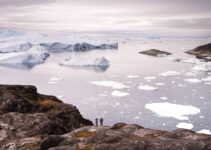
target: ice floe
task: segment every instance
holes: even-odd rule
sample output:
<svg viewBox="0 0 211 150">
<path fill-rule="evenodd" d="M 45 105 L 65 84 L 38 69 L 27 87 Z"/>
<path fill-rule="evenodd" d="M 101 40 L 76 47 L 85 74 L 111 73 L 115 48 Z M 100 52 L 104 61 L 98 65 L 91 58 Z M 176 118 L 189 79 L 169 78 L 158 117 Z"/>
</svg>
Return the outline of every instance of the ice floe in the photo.
<svg viewBox="0 0 211 150">
<path fill-rule="evenodd" d="M 201 79 L 203 80 L 201 81 L 210 82 L 211 82 L 211 76 L 210 76 L 206 78 Z"/>
<path fill-rule="evenodd" d="M 211 131 L 207 129 L 203 129 L 199 131 L 196 132 L 198 133 L 211 135 Z"/>
<path fill-rule="evenodd" d="M 151 91 L 156 90 L 159 88 L 147 85 L 140 85 L 138 88 L 141 90 Z"/>
<path fill-rule="evenodd" d="M 160 86 L 162 86 L 166 84 L 164 83 L 155 83 L 155 85 Z"/>
<path fill-rule="evenodd" d="M 209 72 L 211 72 L 211 62 L 205 62 L 207 63 L 203 63 L 195 65 L 192 69 L 191 67 L 191 70 L 196 71 Z"/>
<path fill-rule="evenodd" d="M 135 75 L 127 75 L 126 78 L 132 79 L 139 78 L 139 76 Z"/>
<path fill-rule="evenodd" d="M 194 78 L 190 78 L 188 79 L 184 79 L 185 82 L 194 83 L 200 83 L 202 81 L 200 79 Z"/>
<path fill-rule="evenodd" d="M 144 80 L 154 80 L 158 78 L 154 76 L 148 76 L 144 78 L 146 79 Z"/>
<path fill-rule="evenodd" d="M 161 100 L 168 100 L 168 98 L 166 97 L 160 97 Z"/>
<path fill-rule="evenodd" d="M 127 86 L 120 82 L 112 81 L 94 81 L 90 83 L 100 86 L 108 87 L 112 87 L 114 89 L 125 89 L 130 87 L 128 86 Z"/>
<path fill-rule="evenodd" d="M 176 125 L 177 128 L 189 129 L 189 130 L 193 128 L 194 127 L 193 124 L 184 122 L 182 122 Z"/>
<path fill-rule="evenodd" d="M 56 84 L 64 80 L 63 78 L 54 77 L 50 79 L 48 83 L 51 84 Z"/>
<path fill-rule="evenodd" d="M 166 72 L 161 73 L 158 75 L 162 76 L 167 77 L 177 76 L 181 75 L 181 73 L 176 71 L 168 71 Z"/>
<path fill-rule="evenodd" d="M 195 115 L 199 113 L 200 113 L 200 109 L 196 107 L 188 105 L 184 105 L 169 103 L 165 102 L 167 103 L 150 103 L 145 105 L 145 108 L 150 110 L 158 115 L 162 117 L 171 117 L 180 120 L 189 120 L 188 114 L 189 115 Z"/>
<path fill-rule="evenodd" d="M 118 91 L 114 91 L 110 94 L 113 96 L 118 97 L 125 97 L 131 95 L 129 93 Z"/>
<path fill-rule="evenodd" d="M 17 52 L 21 52 L 29 50 L 31 48 L 32 48 L 33 45 L 30 43 L 24 43 L 22 44 L 18 44 L 7 47 L 4 47 L 0 48 L 0 53 L 6 53 Z"/>
</svg>

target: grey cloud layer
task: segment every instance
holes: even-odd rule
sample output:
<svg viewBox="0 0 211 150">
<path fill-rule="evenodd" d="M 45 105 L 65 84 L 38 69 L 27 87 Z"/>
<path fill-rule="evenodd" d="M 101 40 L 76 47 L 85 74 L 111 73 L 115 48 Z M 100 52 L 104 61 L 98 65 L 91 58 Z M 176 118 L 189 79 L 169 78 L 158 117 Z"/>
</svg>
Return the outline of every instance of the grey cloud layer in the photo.
<svg viewBox="0 0 211 150">
<path fill-rule="evenodd" d="M 23 28 L 23 29 L 36 30 L 42 29 L 47 30 L 81 30 L 124 30 L 133 31 L 162 30 L 171 31 L 182 30 L 200 35 L 211 35 L 211 0 L 138 0 L 76 0 L 5 0 L 0 0 L 0 27 Z"/>
</svg>

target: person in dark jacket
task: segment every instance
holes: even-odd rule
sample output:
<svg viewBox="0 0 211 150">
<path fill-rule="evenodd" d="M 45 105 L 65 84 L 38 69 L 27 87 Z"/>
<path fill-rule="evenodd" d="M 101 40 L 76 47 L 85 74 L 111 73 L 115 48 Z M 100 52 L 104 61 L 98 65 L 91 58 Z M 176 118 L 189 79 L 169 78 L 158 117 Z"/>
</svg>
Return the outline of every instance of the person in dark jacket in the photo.
<svg viewBox="0 0 211 150">
<path fill-rule="evenodd" d="M 100 118 L 100 125 L 103 126 L 103 118 Z"/>
<path fill-rule="evenodd" d="M 98 124 L 98 118 L 96 118 L 95 121 L 95 125 L 97 128 Z"/>
</svg>

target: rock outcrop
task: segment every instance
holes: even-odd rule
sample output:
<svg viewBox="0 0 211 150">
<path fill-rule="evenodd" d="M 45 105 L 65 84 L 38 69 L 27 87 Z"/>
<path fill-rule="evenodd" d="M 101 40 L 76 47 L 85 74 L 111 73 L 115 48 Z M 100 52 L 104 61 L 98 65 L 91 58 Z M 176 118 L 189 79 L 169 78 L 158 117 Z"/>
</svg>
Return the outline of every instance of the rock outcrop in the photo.
<svg viewBox="0 0 211 150">
<path fill-rule="evenodd" d="M 39 145 L 42 139 L 47 135 L 52 135 L 50 134 L 59 135 L 64 134 L 78 128 L 89 125 L 92 125 L 92 122 L 88 120 L 83 118 L 78 110 L 75 106 L 69 104 L 65 104 L 59 100 L 55 97 L 38 94 L 36 87 L 32 86 L 0 85 L 0 150 L 7 150 L 19 149 L 17 150 L 26 149 L 39 149 Z"/>
<path fill-rule="evenodd" d="M 211 43 L 205 45 L 199 46 L 193 49 L 186 52 L 186 53 L 191 54 L 196 56 L 197 58 L 206 60 L 207 61 L 211 61 Z"/>
<path fill-rule="evenodd" d="M 124 123 L 117 123 L 111 127 L 105 126 L 99 126 L 97 127 L 93 126 L 92 122 L 83 118 L 77 108 L 69 104 L 66 104 L 54 97 L 38 94 L 36 87 L 32 86 L 4 85 L 0 85 L 0 150 L 118 150 L 194 150 L 211 150 L 211 136 L 203 134 L 196 133 L 193 131 L 182 129 L 178 129 L 171 132 L 145 128 L 141 126 L 133 124 L 129 125 Z"/>
<path fill-rule="evenodd" d="M 118 123 L 111 127 L 86 127 L 78 129 L 64 135 L 59 135 L 49 136 L 41 142 L 40 147 L 41 150 L 93 150 L 91 149 L 98 150 L 211 150 L 211 136 L 202 134 L 198 134 L 192 131 L 187 130 L 183 129 L 178 129 L 171 132 L 151 129 L 144 128 L 138 125 L 128 125 L 124 123 Z"/>
<path fill-rule="evenodd" d="M 161 56 L 171 55 L 171 53 L 159 50 L 155 49 L 152 49 L 148 50 L 139 52 L 140 54 L 144 54 L 152 56 L 163 57 Z"/>
</svg>

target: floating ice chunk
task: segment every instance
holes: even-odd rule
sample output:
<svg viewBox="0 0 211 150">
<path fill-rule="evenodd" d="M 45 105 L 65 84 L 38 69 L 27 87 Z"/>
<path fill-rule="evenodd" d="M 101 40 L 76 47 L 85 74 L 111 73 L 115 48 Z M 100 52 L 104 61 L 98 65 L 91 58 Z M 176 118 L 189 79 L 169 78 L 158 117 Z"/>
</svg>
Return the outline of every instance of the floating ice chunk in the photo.
<svg viewBox="0 0 211 150">
<path fill-rule="evenodd" d="M 176 125 L 177 128 L 189 129 L 189 130 L 193 128 L 194 127 L 193 124 L 184 122 L 182 122 Z"/>
<path fill-rule="evenodd" d="M 204 81 L 207 82 L 211 82 L 211 76 L 210 76 L 206 78 L 201 79 Z"/>
<path fill-rule="evenodd" d="M 65 59 L 66 60 L 60 62 L 60 65 L 67 66 L 87 66 L 87 67 L 91 66 L 95 66 L 108 67 L 110 66 L 110 62 L 105 58 L 104 57 L 96 58 L 89 58 L 75 57 L 71 58 L 72 57 Z"/>
<path fill-rule="evenodd" d="M 127 75 L 126 78 L 132 79 L 139 78 L 139 76 L 135 75 Z"/>
<path fill-rule="evenodd" d="M 141 90 L 151 91 L 156 90 L 159 88 L 147 85 L 140 85 L 138 88 Z"/>
<path fill-rule="evenodd" d="M 199 113 L 200 113 L 200 109 L 196 107 L 187 105 L 183 105 L 168 103 L 150 103 L 145 105 L 145 108 L 150 110 L 158 115 L 162 117 L 171 117 L 180 120 L 189 120 L 188 116 L 186 115 L 195 115 Z"/>
<path fill-rule="evenodd" d="M 60 78 L 54 77 L 50 79 L 48 83 L 51 84 L 56 84 L 62 81 L 63 79 L 64 78 Z"/>
<path fill-rule="evenodd" d="M 211 71 L 211 63 L 209 62 L 205 63 L 203 63 L 196 65 L 192 68 L 191 69 L 191 70 L 196 71 L 209 72 Z"/>
<path fill-rule="evenodd" d="M 181 75 L 181 73 L 180 72 L 172 71 L 166 71 L 168 72 L 161 73 L 158 75 L 166 77 L 177 76 Z"/>
<path fill-rule="evenodd" d="M 128 86 L 127 86 L 119 82 L 111 81 L 95 81 L 90 83 L 100 86 L 108 87 L 112 87 L 114 89 L 125 89 L 130 87 Z"/>
<path fill-rule="evenodd" d="M 60 95 L 56 97 L 59 98 L 57 99 L 64 98 L 64 95 Z"/>
<path fill-rule="evenodd" d="M 154 76 L 153 76 L 149 76 L 144 78 L 147 80 L 154 80 L 158 78 Z"/>
<path fill-rule="evenodd" d="M 188 72 L 184 75 L 189 76 L 196 76 L 198 74 L 195 72 Z"/>
<path fill-rule="evenodd" d="M 119 91 L 114 91 L 110 94 L 113 96 L 118 97 L 125 97 L 131 94 L 128 93 Z"/>
<path fill-rule="evenodd" d="M 201 130 L 196 133 L 206 134 L 211 135 L 211 134 L 210 130 L 204 129 Z"/>
<path fill-rule="evenodd" d="M 161 100 L 168 100 L 168 98 L 166 97 L 160 97 Z"/>
<path fill-rule="evenodd" d="M 189 59 L 180 61 L 184 63 L 197 64 L 201 64 L 203 62 L 201 60 L 194 58 Z"/>
<path fill-rule="evenodd" d="M 180 62 L 181 60 L 181 58 L 179 57 L 174 57 L 170 56 L 169 55 L 168 60 L 175 62 Z"/>
<path fill-rule="evenodd" d="M 29 51 L 23 52 L 17 52 L 2 54 L 0 56 L 0 64 L 2 65 L 15 64 L 32 65 L 32 66 L 36 64 L 44 63 L 44 61 L 48 58 L 49 54 L 46 51 L 44 47 L 38 46 L 33 46 L 33 47 L 28 50 Z"/>
<path fill-rule="evenodd" d="M 155 85 L 160 86 L 162 86 L 166 84 L 164 83 L 155 83 Z"/>
<path fill-rule="evenodd" d="M 30 43 L 22 43 L 24 44 L 19 44 L 7 47 L 1 48 L 0 49 L 0 53 L 6 53 L 17 52 L 21 52 L 29 50 L 31 47 L 32 49 L 32 44 Z"/>
<path fill-rule="evenodd" d="M 192 78 L 188 79 L 184 79 L 185 82 L 196 83 L 200 83 L 202 81 L 199 79 L 195 78 Z"/>
<path fill-rule="evenodd" d="M 200 97 L 200 99 L 205 99 L 205 97 Z"/>
</svg>

